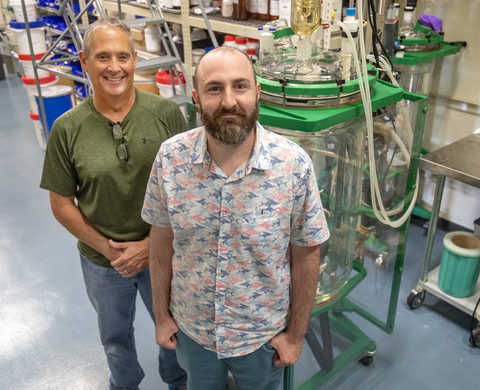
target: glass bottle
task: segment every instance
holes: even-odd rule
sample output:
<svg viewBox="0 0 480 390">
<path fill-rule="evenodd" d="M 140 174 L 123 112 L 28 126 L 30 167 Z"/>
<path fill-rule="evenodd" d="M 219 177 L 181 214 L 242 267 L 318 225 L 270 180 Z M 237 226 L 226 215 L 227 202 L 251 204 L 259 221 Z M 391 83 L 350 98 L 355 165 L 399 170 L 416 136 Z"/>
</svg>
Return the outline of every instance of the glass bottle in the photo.
<svg viewBox="0 0 480 390">
<path fill-rule="evenodd" d="M 233 19 L 238 20 L 246 20 L 250 17 L 249 16 L 247 9 L 247 0 L 234 0 L 233 8 Z"/>
<path fill-rule="evenodd" d="M 248 6 L 248 10 L 250 14 L 250 17 L 255 19 L 256 18 L 257 18 L 258 0 L 249 0 Z"/>
<path fill-rule="evenodd" d="M 399 31 L 399 36 L 402 37 L 412 37 L 416 35 L 415 28 L 416 21 L 415 18 L 415 11 L 414 7 L 410 6 L 405 6 L 404 11 L 402 25 Z"/>
<path fill-rule="evenodd" d="M 271 21 L 279 19 L 279 13 L 280 1 L 278 0 L 269 0 L 269 20 L 271 20 Z"/>
<path fill-rule="evenodd" d="M 314 0 L 292 0 L 291 19 L 291 26 L 295 33 L 302 36 L 311 36 L 318 28 L 321 24 L 321 2 Z"/>
<path fill-rule="evenodd" d="M 265 21 L 269 21 L 269 0 L 258 0 L 257 7 L 257 19 Z"/>
</svg>

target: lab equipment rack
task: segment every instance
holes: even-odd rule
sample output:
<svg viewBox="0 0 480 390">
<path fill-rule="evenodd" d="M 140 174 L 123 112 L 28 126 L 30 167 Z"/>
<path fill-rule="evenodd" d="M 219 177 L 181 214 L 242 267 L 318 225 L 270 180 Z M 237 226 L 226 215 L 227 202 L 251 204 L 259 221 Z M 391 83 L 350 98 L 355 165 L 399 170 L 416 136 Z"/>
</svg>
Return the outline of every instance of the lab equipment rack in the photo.
<svg viewBox="0 0 480 390">
<path fill-rule="evenodd" d="M 468 136 L 430 153 L 420 158 L 420 167 L 429 171 L 436 176 L 436 182 L 430 222 L 427 237 L 421 272 L 417 285 L 411 292 L 407 299 L 408 306 L 412 309 L 418 309 L 423 303 L 427 292 L 441 299 L 468 314 L 473 314 L 476 303 L 480 297 L 480 282 L 477 282 L 476 293 L 470 297 L 462 298 L 455 298 L 445 293 L 440 289 L 438 284 L 439 266 L 431 267 L 433 245 L 436 231 L 446 177 L 480 188 L 480 166 L 477 159 L 480 154 L 480 134 L 472 134 Z M 480 319 L 478 311 L 475 318 Z"/>
</svg>

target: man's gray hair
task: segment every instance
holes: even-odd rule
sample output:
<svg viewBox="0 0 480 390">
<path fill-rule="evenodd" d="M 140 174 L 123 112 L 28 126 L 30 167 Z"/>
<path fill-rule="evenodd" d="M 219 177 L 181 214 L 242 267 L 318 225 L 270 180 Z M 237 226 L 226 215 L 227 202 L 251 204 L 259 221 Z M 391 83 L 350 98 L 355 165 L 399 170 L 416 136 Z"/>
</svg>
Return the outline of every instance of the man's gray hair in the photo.
<svg viewBox="0 0 480 390">
<path fill-rule="evenodd" d="M 118 28 L 127 33 L 129 40 L 129 44 L 131 49 L 131 53 L 134 54 L 135 50 L 134 43 L 130 28 L 123 22 L 117 18 L 111 17 L 100 19 L 89 25 L 84 35 L 84 46 L 83 50 L 85 58 L 88 58 L 90 52 L 93 35 L 94 31 L 99 28 L 112 27 Z"/>
</svg>

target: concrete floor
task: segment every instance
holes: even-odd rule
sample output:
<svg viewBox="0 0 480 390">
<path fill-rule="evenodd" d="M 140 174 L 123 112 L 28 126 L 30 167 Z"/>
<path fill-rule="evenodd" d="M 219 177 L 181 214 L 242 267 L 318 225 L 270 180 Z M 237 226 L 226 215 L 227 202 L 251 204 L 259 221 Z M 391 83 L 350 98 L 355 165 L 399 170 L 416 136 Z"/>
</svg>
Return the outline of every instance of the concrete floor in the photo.
<svg viewBox="0 0 480 390">
<path fill-rule="evenodd" d="M 0 200 L 0 354 L 0 390 L 106 390 L 108 385 L 108 371 L 98 337 L 94 312 L 87 299 L 81 277 L 80 266 L 74 238 L 53 219 L 48 204 L 48 193 L 38 188 L 42 164 L 43 154 L 36 142 L 31 121 L 28 117 L 28 99 L 20 80 L 12 75 L 0 82 L 0 158 L 2 193 Z M 475 374 L 479 361 L 480 349 L 472 349 L 468 342 L 469 317 L 436 298 L 428 297 L 423 307 L 411 312 L 405 304 L 406 298 L 416 283 L 424 248 L 425 237 L 423 228 L 412 225 L 409 236 L 395 330 L 390 336 L 363 320 L 356 320 L 362 330 L 378 343 L 373 365 L 366 367 L 354 361 L 323 388 L 341 390 L 452 389 L 479 388 Z M 162 390 L 167 388 L 156 372 L 156 349 L 152 323 L 143 306 L 139 303 L 136 324 L 137 346 L 146 377 L 142 383 L 142 390 Z M 319 369 L 307 346 L 296 368 L 296 384 L 300 383 Z M 374 274 L 363 286 L 372 287 L 381 304 L 390 289 Z M 359 302 L 370 296 L 359 287 L 351 296 Z M 438 260 L 441 253 L 441 237 L 443 233 L 438 233 L 434 257 Z"/>
</svg>

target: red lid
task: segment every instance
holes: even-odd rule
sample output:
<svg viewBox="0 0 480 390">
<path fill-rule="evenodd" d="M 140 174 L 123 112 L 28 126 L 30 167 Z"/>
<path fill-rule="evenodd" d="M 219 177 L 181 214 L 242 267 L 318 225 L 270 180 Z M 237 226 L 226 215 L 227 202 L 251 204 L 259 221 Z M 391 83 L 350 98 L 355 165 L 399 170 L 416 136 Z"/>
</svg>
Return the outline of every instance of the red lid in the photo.
<svg viewBox="0 0 480 390">
<path fill-rule="evenodd" d="M 251 42 L 256 43 L 260 41 L 257 39 L 251 38 L 246 39 L 249 41 L 247 42 Z"/>
<path fill-rule="evenodd" d="M 26 61 L 31 61 L 32 59 L 32 58 L 31 54 L 18 54 L 18 56 L 19 60 Z M 39 60 L 43 57 L 45 53 L 34 54 L 35 60 Z"/>
<path fill-rule="evenodd" d="M 34 113 L 31 109 L 30 111 L 30 118 L 33 120 L 40 120 L 40 117 L 38 113 Z"/>
<path fill-rule="evenodd" d="M 256 49 L 254 48 L 247 48 L 247 54 L 250 55 L 255 55 L 256 53 Z"/>
<path fill-rule="evenodd" d="M 42 78 L 39 78 L 39 83 L 42 84 L 46 84 L 52 82 L 53 82 L 57 79 L 56 78 L 55 74 L 51 73 L 50 74 L 50 75 L 46 77 Z M 23 84 L 28 85 L 35 85 L 35 78 L 29 78 L 25 76 L 27 75 L 22 75 L 22 80 Z"/>
<path fill-rule="evenodd" d="M 171 85 L 170 75 L 168 70 L 162 70 L 157 72 L 156 77 L 156 82 L 160 84 L 169 85 Z M 185 80 L 183 75 L 182 72 L 178 72 L 183 85 L 184 83 L 185 85 Z M 173 78 L 175 83 L 175 85 L 179 85 L 178 80 L 175 74 L 173 74 Z"/>
<path fill-rule="evenodd" d="M 236 37 L 235 42 L 237 44 L 246 44 L 246 38 L 244 37 Z"/>
<path fill-rule="evenodd" d="M 235 36 L 231 35 L 227 35 L 224 37 L 224 41 L 233 41 L 231 42 L 235 41 Z"/>
</svg>

